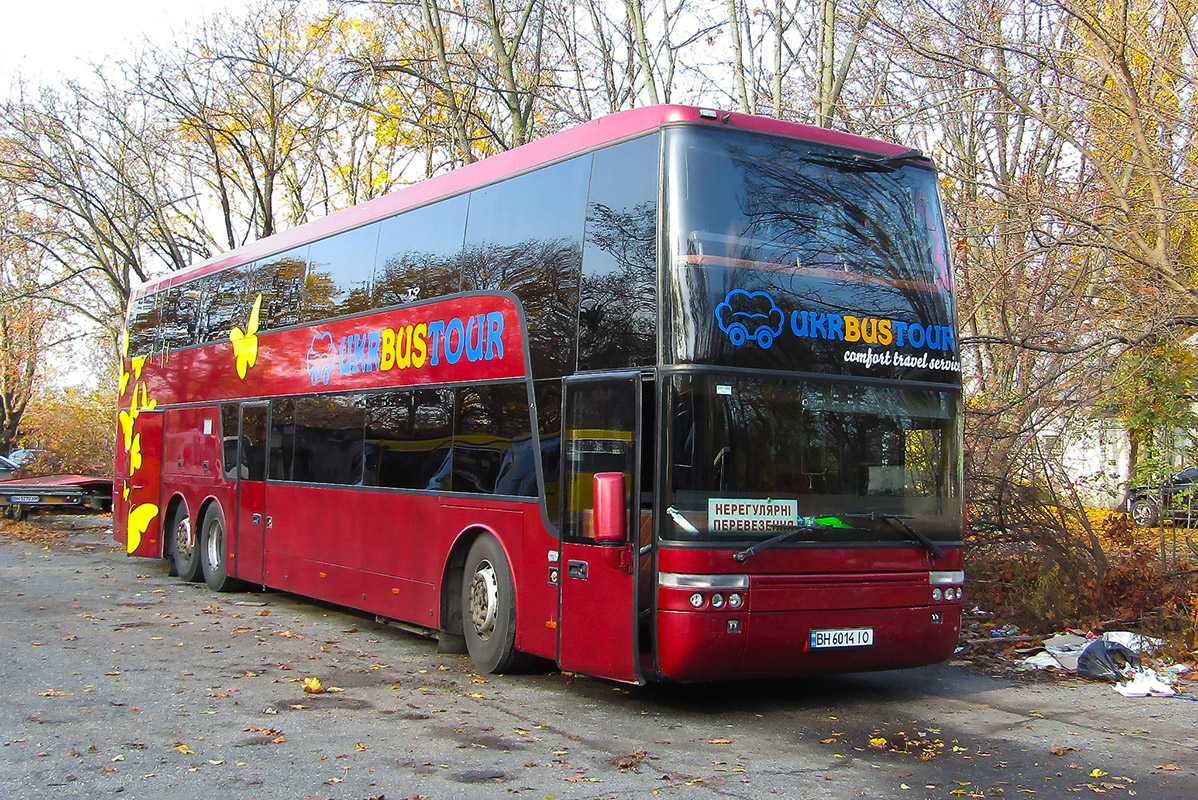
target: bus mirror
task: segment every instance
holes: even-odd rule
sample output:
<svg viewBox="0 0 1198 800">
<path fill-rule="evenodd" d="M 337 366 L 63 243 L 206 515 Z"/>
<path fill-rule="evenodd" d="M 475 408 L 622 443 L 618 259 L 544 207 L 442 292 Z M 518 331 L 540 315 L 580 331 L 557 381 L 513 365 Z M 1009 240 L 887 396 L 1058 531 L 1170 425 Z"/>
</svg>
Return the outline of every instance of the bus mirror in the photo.
<svg viewBox="0 0 1198 800">
<path fill-rule="evenodd" d="M 596 473 L 593 480 L 594 524 L 596 542 L 623 542 L 627 540 L 627 514 L 626 507 L 625 474 L 617 472 Z"/>
</svg>

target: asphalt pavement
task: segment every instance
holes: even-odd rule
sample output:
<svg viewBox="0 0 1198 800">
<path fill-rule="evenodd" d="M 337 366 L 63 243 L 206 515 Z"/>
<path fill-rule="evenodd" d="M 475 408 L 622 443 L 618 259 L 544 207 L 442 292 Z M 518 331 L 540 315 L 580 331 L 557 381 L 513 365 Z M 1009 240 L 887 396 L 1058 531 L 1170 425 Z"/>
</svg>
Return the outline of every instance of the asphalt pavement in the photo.
<svg viewBox="0 0 1198 800">
<path fill-rule="evenodd" d="M 48 798 L 470 798 L 847 798 L 1067 797 L 1101 795 L 1170 799 L 1198 797 L 1198 701 L 1123 698 L 1108 685 L 1069 678 L 980 675 L 959 663 L 893 672 L 716 685 L 627 687 L 543 668 L 524 675 L 479 675 L 465 656 L 437 654 L 434 642 L 352 612 L 281 593 L 216 594 L 169 576 L 160 562 L 125 557 L 102 515 L 59 519 L 60 539 L 25 541 L 0 528 L 0 635 L 0 796 L 17 800 Z"/>
</svg>

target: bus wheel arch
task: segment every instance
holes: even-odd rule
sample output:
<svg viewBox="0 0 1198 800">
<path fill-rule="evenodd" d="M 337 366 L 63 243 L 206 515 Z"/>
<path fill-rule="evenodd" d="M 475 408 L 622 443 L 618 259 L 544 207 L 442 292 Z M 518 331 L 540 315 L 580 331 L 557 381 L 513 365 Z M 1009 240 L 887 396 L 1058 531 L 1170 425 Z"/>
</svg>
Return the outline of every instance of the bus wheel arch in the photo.
<svg viewBox="0 0 1198 800">
<path fill-rule="evenodd" d="M 470 542 L 457 583 L 459 600 L 455 618 L 443 620 L 443 629 L 450 624 L 459 625 L 468 653 L 480 670 L 491 673 L 520 671 L 528 665 L 530 657 L 516 649 L 516 602 L 515 585 L 509 560 L 498 540 L 491 533 L 479 531 Z"/>
<path fill-rule="evenodd" d="M 195 526 L 191 518 L 187 503 L 182 497 L 176 496 L 171 502 L 168 515 L 169 525 L 164 538 L 164 549 L 169 546 L 170 554 L 171 573 L 188 582 L 196 582 L 202 578 L 202 567 Z"/>
</svg>

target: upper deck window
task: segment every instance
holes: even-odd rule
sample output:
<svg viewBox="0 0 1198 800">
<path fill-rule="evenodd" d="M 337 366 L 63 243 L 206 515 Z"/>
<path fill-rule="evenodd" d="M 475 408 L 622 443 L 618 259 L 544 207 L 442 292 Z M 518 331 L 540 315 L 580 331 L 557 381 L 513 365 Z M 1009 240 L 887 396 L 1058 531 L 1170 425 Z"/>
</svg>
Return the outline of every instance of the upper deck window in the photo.
<svg viewBox="0 0 1198 800">
<path fill-rule="evenodd" d="M 901 356 L 947 362 L 950 374 L 956 359 L 950 270 L 935 173 L 913 152 L 893 157 L 840 149 L 813 142 L 723 129 L 683 128 L 669 131 L 666 148 L 667 262 L 664 303 L 667 362 L 868 374 L 874 377 L 914 377 L 908 364 L 885 375 L 845 356 L 857 344 L 892 347 L 891 361 Z"/>
</svg>

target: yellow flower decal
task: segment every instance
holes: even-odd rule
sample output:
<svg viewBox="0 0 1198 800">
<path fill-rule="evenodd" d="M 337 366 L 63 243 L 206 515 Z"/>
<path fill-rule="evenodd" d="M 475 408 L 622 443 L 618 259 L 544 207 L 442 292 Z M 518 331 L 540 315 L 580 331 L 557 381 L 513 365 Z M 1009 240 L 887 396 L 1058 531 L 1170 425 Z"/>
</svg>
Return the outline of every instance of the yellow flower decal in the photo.
<svg viewBox="0 0 1198 800">
<path fill-rule="evenodd" d="M 141 411 L 150 411 L 155 409 L 157 405 L 157 399 L 148 399 L 148 389 L 145 383 L 140 385 L 141 393 L 141 402 L 137 414 Z"/>
<path fill-rule="evenodd" d="M 127 552 L 132 553 L 140 546 L 142 538 L 159 511 L 157 505 L 150 503 L 144 503 L 130 510 L 128 523 Z"/>
<path fill-rule="evenodd" d="M 124 438 L 124 446 L 126 451 L 129 451 L 132 446 L 134 424 L 136 419 L 137 413 L 136 407 L 132 407 L 128 410 L 121 410 L 118 415 L 120 424 Z"/>
<path fill-rule="evenodd" d="M 244 379 L 249 369 L 255 365 L 258 351 L 258 339 L 257 335 L 262 297 L 260 292 L 255 299 L 244 333 L 240 328 L 235 326 L 230 332 L 230 336 L 236 360 L 236 366 L 239 378 Z"/>
<path fill-rule="evenodd" d="M 143 461 L 141 446 L 140 433 L 136 433 L 133 438 L 129 452 L 130 453 L 129 462 L 129 473 L 130 477 L 135 474 L 142 465 Z"/>
<path fill-rule="evenodd" d="M 128 481 L 122 481 L 122 496 L 123 500 L 127 502 L 129 498 L 130 492 L 130 487 Z"/>
<path fill-rule="evenodd" d="M 132 359 L 131 364 L 133 371 L 134 377 L 136 380 L 140 380 L 142 371 L 147 360 L 147 356 L 140 356 Z"/>
<path fill-rule="evenodd" d="M 120 376 L 120 396 L 123 397 L 126 391 L 131 377 L 130 373 L 125 371 L 122 369 Z"/>
</svg>

